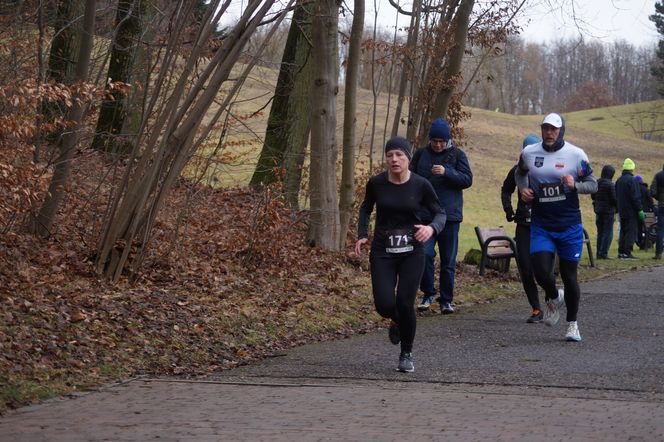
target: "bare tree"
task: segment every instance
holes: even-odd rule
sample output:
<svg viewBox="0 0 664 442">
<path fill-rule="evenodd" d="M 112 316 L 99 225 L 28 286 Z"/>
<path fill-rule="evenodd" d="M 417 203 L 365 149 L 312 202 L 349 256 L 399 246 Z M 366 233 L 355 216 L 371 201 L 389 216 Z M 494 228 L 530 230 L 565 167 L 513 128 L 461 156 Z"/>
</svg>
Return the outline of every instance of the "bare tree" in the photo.
<svg viewBox="0 0 664 442">
<path fill-rule="evenodd" d="M 353 21 L 350 35 L 348 57 L 346 68 L 346 78 L 344 104 L 343 148 L 342 172 L 340 194 L 340 247 L 345 247 L 345 240 L 348 229 L 354 202 L 355 161 L 358 150 L 355 141 L 358 76 L 365 10 L 364 0 L 355 0 Z"/>
<path fill-rule="evenodd" d="M 80 45 L 81 23 L 80 17 L 84 8 L 83 1 L 58 0 L 53 25 L 55 33 L 51 42 L 48 60 L 47 79 L 57 83 L 68 84 L 73 83 L 75 75 L 76 63 Z M 43 118 L 44 122 L 51 122 L 57 117 L 64 116 L 67 111 L 63 102 L 58 101 L 54 102 L 45 102 L 42 107 Z"/>
<path fill-rule="evenodd" d="M 312 71 L 311 54 L 311 38 L 312 2 L 308 0 L 299 0 L 296 5 L 283 54 L 277 83 L 268 121 L 264 143 L 250 183 L 254 187 L 271 183 L 277 179 L 275 169 L 285 170 L 284 183 L 286 197 L 291 207 L 297 208 L 301 178 L 301 169 L 310 129 L 310 121 L 309 114 Z"/>
<path fill-rule="evenodd" d="M 312 93 L 312 116 L 310 178 L 310 222 L 308 236 L 309 243 L 327 250 L 338 250 L 340 242 L 340 227 L 336 175 L 337 146 L 336 141 L 336 96 L 338 92 L 338 44 L 337 40 L 339 0 L 316 0 L 312 27 L 313 59 L 314 73 Z"/>
<path fill-rule="evenodd" d="M 119 0 L 117 5 L 116 22 L 116 31 L 111 43 L 111 52 L 107 78 L 113 82 L 130 83 L 136 52 L 140 41 L 141 25 L 141 20 L 144 13 L 147 0 Z M 102 151 L 127 154 L 131 147 L 129 143 L 118 140 L 118 136 L 121 132 L 127 115 L 126 94 L 121 88 L 109 86 L 107 92 L 111 97 L 102 102 L 94 137 L 91 147 Z"/>
<path fill-rule="evenodd" d="M 399 86 L 397 94 L 397 100 L 391 135 L 393 137 L 397 135 L 399 131 L 399 127 L 403 111 L 403 105 L 406 95 L 409 77 L 413 77 L 415 70 L 415 55 L 419 31 L 420 15 L 422 0 L 414 0 L 409 29 L 401 67 L 401 73 L 399 82 Z"/>
<path fill-rule="evenodd" d="M 188 56 L 183 60 L 178 57 L 177 49 L 181 43 L 195 5 L 185 0 L 180 0 L 176 6 L 161 62 L 162 69 L 154 82 L 151 100 L 147 107 L 141 131 L 124 176 L 106 215 L 95 262 L 97 271 L 113 281 L 118 280 L 132 253 L 131 271 L 136 274 L 145 256 L 156 217 L 163 204 L 164 199 L 188 162 L 210 133 L 221 116 L 227 109 L 256 60 L 249 61 L 228 88 L 222 98 L 218 98 L 219 89 L 228 79 L 250 37 L 269 13 L 275 1 L 271 0 L 250 2 L 208 63 L 200 70 L 196 69 L 199 58 L 206 48 L 207 41 L 222 16 L 231 4 L 231 0 L 214 0 L 202 20 Z M 286 9 L 276 12 L 271 25 L 275 30 L 285 15 Z M 202 118 L 215 102 L 216 107 L 211 118 Z M 159 104 L 157 98 L 167 92 L 169 96 Z M 150 131 L 145 131 L 149 119 Z"/>
<path fill-rule="evenodd" d="M 59 144 L 59 154 L 55 162 L 53 177 L 50 182 L 47 195 L 38 213 L 30 222 L 30 230 L 38 235 L 45 236 L 49 234 L 71 173 L 71 164 L 79 137 L 80 126 L 83 120 L 86 108 L 86 104 L 81 96 L 74 101 L 67 115 L 67 119 L 73 123 L 73 127 L 64 134 Z M 94 36 L 95 12 L 96 0 L 86 0 L 83 21 L 83 31 L 80 36 L 80 47 L 79 54 L 76 64 L 74 80 L 81 84 L 87 81 Z"/>
<path fill-rule="evenodd" d="M 459 81 L 458 76 L 461 70 L 462 63 L 468 36 L 468 27 L 475 0 L 462 0 L 455 15 L 454 33 L 453 46 L 450 52 L 449 59 L 444 71 L 442 82 L 443 86 L 436 96 L 428 119 L 425 121 L 423 126 L 427 127 L 434 116 L 440 116 L 444 117 L 447 113 L 451 97 Z"/>
</svg>

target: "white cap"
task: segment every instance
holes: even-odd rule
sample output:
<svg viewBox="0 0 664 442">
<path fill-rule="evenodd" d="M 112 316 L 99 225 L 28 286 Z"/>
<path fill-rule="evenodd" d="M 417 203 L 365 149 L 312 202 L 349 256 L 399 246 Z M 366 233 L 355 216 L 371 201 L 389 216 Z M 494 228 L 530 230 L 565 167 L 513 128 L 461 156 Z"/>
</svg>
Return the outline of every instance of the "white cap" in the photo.
<svg viewBox="0 0 664 442">
<path fill-rule="evenodd" d="M 548 124 L 557 128 L 561 128 L 563 124 L 562 119 L 560 115 L 555 113 L 549 113 L 544 119 L 541 124 L 542 125 Z"/>
</svg>

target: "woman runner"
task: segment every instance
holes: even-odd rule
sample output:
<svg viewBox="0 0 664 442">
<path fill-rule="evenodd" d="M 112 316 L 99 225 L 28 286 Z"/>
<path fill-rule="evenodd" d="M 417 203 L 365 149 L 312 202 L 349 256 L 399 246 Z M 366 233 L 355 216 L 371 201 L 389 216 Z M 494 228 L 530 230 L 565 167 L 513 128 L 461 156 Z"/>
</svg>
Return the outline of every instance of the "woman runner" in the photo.
<svg viewBox="0 0 664 442">
<path fill-rule="evenodd" d="M 394 344 L 402 344 L 397 371 L 414 372 L 412 350 L 416 328 L 415 299 L 424 267 L 425 260 L 423 244 L 433 235 L 441 232 L 445 224 L 446 217 L 433 188 L 428 180 L 408 170 L 412 154 L 410 143 L 404 137 L 394 137 L 387 142 L 385 148 L 387 171 L 370 178 L 366 186 L 365 196 L 359 211 L 358 230 L 358 239 L 355 245 L 355 253 L 360 256 L 362 247 L 368 240 L 369 217 L 376 205 L 376 221 L 370 253 L 370 270 L 375 309 L 381 316 L 392 320 L 389 330 L 390 341 Z M 423 225 L 419 216 L 420 210 L 423 206 L 434 216 L 430 224 Z"/>
</svg>

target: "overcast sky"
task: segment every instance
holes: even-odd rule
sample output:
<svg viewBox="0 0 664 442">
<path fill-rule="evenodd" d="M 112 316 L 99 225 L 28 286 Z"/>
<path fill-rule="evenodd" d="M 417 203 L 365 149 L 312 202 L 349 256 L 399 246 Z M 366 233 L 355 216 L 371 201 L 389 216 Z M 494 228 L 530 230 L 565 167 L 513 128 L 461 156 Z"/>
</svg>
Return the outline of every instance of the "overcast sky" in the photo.
<svg viewBox="0 0 664 442">
<path fill-rule="evenodd" d="M 529 0 L 524 7 L 522 17 L 519 22 L 525 28 L 521 35 L 527 40 L 541 43 L 550 41 L 560 37 L 577 37 L 581 31 L 586 39 L 600 39 L 604 41 L 612 41 L 616 39 L 623 39 L 635 45 L 655 45 L 659 36 L 652 22 L 648 20 L 648 16 L 654 13 L 655 0 Z M 393 26 L 395 18 L 394 8 L 390 6 L 387 0 L 376 0 L 379 12 L 378 23 L 386 27 Z M 366 0 L 366 21 L 368 26 L 372 26 L 374 19 L 374 0 Z M 399 0 L 405 9 L 410 9 L 413 0 Z M 399 20 L 402 27 L 409 22 L 404 18 Z M 352 0 L 345 0 L 346 5 L 352 6 Z"/>
<path fill-rule="evenodd" d="M 648 20 L 648 16 L 654 14 L 654 5 L 657 0 L 527 0 L 520 17 L 519 22 L 524 29 L 521 35 L 527 40 L 540 43 L 549 42 L 560 37 L 578 37 L 581 32 L 585 39 L 598 39 L 608 42 L 619 39 L 623 39 L 635 45 L 655 45 L 659 36 L 652 22 Z M 373 26 L 374 18 L 374 3 L 377 3 L 379 26 L 392 31 L 397 13 L 387 0 L 365 0 L 365 21 L 367 29 Z M 248 0 L 234 0 L 224 22 L 231 22 L 233 17 L 237 17 L 246 4 Z M 412 0 L 394 0 L 407 10 L 412 9 Z M 399 15 L 399 26 L 407 26 L 410 20 L 407 16 Z M 343 0 L 344 7 L 352 8 L 354 0 Z M 348 13 L 344 20 L 351 21 L 353 17 Z M 287 0 L 278 0 L 277 3 L 282 6 Z"/>
</svg>

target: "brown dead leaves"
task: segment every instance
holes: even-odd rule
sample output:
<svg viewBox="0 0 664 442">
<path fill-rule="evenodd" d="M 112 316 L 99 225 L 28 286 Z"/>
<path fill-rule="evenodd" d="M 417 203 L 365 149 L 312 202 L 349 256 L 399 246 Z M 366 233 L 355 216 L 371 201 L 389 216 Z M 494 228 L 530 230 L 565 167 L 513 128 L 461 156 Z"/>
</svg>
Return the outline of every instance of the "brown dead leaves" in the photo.
<svg viewBox="0 0 664 442">
<path fill-rule="evenodd" d="M 93 273 L 92 253 L 101 214 L 105 207 L 105 183 L 99 185 L 98 176 L 104 176 L 104 163 L 94 153 L 78 156 L 72 188 L 50 239 L 40 240 L 12 227 L 0 235 L 0 382 L 13 388 L 30 382 L 45 387 L 57 385 L 79 388 L 137 374 L 193 376 L 240 365 L 275 354 L 288 347 L 315 340 L 328 339 L 374 328 L 380 325 L 369 297 L 367 273 L 355 264 L 348 264 L 344 253 L 328 253 L 305 246 L 306 213 L 290 213 L 275 194 L 253 192 L 241 189 L 223 190 L 196 188 L 192 198 L 188 184 L 175 187 L 150 239 L 151 247 L 145 268 L 134 285 L 124 279 L 116 286 L 108 286 Z M 16 406 L 36 399 L 27 393 L 7 399 L 7 405 Z M 180 210 L 187 210 L 187 223 L 173 240 Z"/>
</svg>

